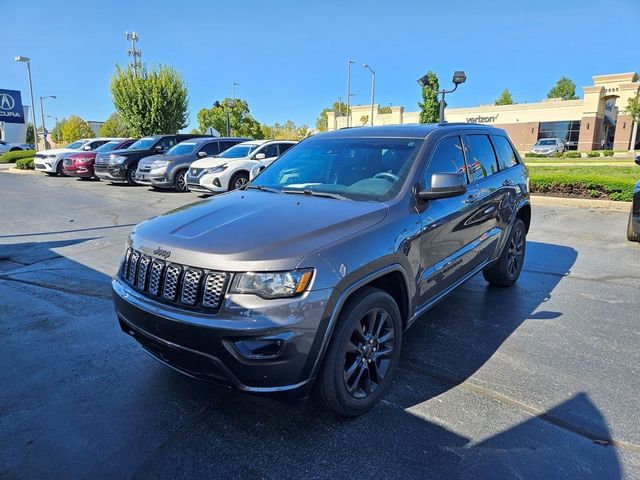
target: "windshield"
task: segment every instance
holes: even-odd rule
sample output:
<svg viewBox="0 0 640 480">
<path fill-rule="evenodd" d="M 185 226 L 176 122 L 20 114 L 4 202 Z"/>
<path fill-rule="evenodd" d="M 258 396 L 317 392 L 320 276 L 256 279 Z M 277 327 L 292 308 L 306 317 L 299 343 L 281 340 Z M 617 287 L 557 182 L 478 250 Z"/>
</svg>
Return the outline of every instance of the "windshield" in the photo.
<svg viewBox="0 0 640 480">
<path fill-rule="evenodd" d="M 71 149 L 78 149 L 87 142 L 85 141 L 87 140 L 80 140 L 75 142 L 74 142 L 66 147 L 66 148 Z"/>
<path fill-rule="evenodd" d="M 177 144 L 167 151 L 164 155 L 180 155 L 192 153 L 195 149 L 196 143 L 191 143 L 183 142 L 178 144 Z"/>
<path fill-rule="evenodd" d="M 250 183 L 255 186 L 278 190 L 284 193 L 331 194 L 338 198 L 343 197 L 350 200 L 373 201 L 385 201 L 397 195 L 405 181 L 422 140 L 411 139 L 375 138 L 320 139 L 307 140 L 290 149 Z"/>
<path fill-rule="evenodd" d="M 226 150 L 217 157 L 224 158 L 240 158 L 248 156 L 251 152 L 255 150 L 259 145 L 246 145 L 238 144 Z"/>
<path fill-rule="evenodd" d="M 146 150 L 150 149 L 156 141 L 157 139 L 153 137 L 145 137 L 138 140 L 132 144 L 129 148 L 129 149 L 133 150 L 137 149 Z"/>
<path fill-rule="evenodd" d="M 117 146 L 121 144 L 123 142 L 117 141 L 110 141 L 95 149 L 96 152 L 106 152 L 114 150 Z"/>
<path fill-rule="evenodd" d="M 541 146 L 552 146 L 556 145 L 556 141 L 552 139 L 548 139 L 550 140 L 539 140 L 536 145 Z"/>
</svg>

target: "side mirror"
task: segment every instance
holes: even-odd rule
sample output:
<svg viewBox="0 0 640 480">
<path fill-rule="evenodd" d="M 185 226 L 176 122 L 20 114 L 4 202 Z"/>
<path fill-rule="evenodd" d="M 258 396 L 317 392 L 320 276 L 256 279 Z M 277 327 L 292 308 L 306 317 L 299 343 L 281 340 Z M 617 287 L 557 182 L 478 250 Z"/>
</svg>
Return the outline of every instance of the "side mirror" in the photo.
<svg viewBox="0 0 640 480">
<path fill-rule="evenodd" d="M 257 153 L 254 158 L 257 160 L 262 160 L 266 158 L 266 155 L 263 153 Z"/>
<path fill-rule="evenodd" d="M 89 151 L 91 150 L 91 146 L 89 145 L 87 145 L 83 147 L 83 151 Z"/>
<path fill-rule="evenodd" d="M 155 146 L 153 150 L 156 152 L 163 152 L 164 150 L 162 146 L 160 145 L 156 145 L 158 146 Z"/>
<path fill-rule="evenodd" d="M 637 157 L 636 155 L 635 162 L 636 164 L 640 165 L 640 155 L 638 155 Z"/>
<path fill-rule="evenodd" d="M 207 157 L 207 152 L 203 151 L 200 151 L 197 153 L 197 157 L 202 158 Z"/>
<path fill-rule="evenodd" d="M 425 200 L 429 200 L 453 197 L 463 195 L 466 191 L 467 188 L 465 180 L 463 176 L 457 173 L 433 173 L 431 179 L 430 190 L 420 191 L 419 194 L 420 199 Z"/>
</svg>

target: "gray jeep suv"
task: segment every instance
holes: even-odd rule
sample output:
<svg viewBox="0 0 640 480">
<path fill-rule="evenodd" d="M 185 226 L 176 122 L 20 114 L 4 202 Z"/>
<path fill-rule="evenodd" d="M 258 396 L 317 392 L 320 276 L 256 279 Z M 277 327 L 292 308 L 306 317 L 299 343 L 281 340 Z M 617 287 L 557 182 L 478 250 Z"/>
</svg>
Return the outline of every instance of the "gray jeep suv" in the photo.
<svg viewBox="0 0 640 480">
<path fill-rule="evenodd" d="M 344 415 L 359 415 L 373 406 L 387 390 L 399 361 L 403 335 L 413 322 L 463 282 L 481 271 L 489 283 L 505 287 L 515 284 L 522 269 L 531 214 L 527 171 L 503 129 L 467 124 L 442 124 L 351 128 L 316 135 L 293 147 L 244 187 L 145 221 L 134 228 L 119 271 L 112 281 L 115 307 L 122 330 L 135 338 L 153 357 L 187 375 L 231 385 L 245 392 L 305 396 L 313 391 L 326 406 Z"/>
</svg>

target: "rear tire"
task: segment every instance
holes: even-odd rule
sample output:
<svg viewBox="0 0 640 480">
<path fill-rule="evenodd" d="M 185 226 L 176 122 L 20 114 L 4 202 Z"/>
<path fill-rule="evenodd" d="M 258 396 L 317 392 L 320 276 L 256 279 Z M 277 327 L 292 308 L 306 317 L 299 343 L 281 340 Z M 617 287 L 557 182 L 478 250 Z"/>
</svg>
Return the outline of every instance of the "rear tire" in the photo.
<svg viewBox="0 0 640 480">
<path fill-rule="evenodd" d="M 341 415 L 348 416 L 355 416 L 363 414 L 373 407 L 384 395 L 390 384 L 399 361 L 402 339 L 402 323 L 400 311 L 394 299 L 387 292 L 371 287 L 364 287 L 351 298 L 341 311 L 316 382 L 314 393 L 321 404 Z"/>
<path fill-rule="evenodd" d="M 498 261 L 491 266 L 483 270 L 483 275 L 486 281 L 493 285 L 504 287 L 509 287 L 515 284 L 521 273 L 526 251 L 526 228 L 524 223 L 521 219 L 516 219 L 513 225 L 508 239 Z"/>
<path fill-rule="evenodd" d="M 188 169 L 184 169 L 179 171 L 175 173 L 173 185 L 175 191 L 182 192 L 188 192 L 189 190 L 187 186 L 186 175 Z"/>
<path fill-rule="evenodd" d="M 246 172 L 238 172 L 231 177 L 228 188 L 229 191 L 234 190 L 240 188 L 246 184 L 249 180 L 249 174 Z"/>
<path fill-rule="evenodd" d="M 629 216 L 627 233 L 627 237 L 629 241 L 636 242 L 640 242 L 640 233 L 636 232 L 633 230 L 632 219 L 632 212 L 630 212 Z"/>
</svg>

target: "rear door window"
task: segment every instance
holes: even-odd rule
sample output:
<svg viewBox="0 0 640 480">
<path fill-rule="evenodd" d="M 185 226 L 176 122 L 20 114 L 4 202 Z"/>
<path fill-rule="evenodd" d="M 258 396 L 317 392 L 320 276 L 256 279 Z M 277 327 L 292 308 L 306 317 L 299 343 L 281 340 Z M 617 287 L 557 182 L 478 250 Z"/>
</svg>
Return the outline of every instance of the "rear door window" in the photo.
<svg viewBox="0 0 640 480">
<path fill-rule="evenodd" d="M 281 155 L 294 145 L 292 144 L 286 143 L 282 143 L 280 144 L 279 145 L 279 154 Z"/>
<path fill-rule="evenodd" d="M 510 168 L 518 163 L 517 156 L 513 148 L 507 138 L 497 135 L 492 137 L 496 151 L 500 168 L 500 170 L 504 170 Z"/>
<path fill-rule="evenodd" d="M 465 136 L 469 147 L 467 163 L 469 177 L 477 181 L 481 180 L 490 176 L 498 171 L 498 166 L 494 150 L 488 135 L 484 134 L 470 134 Z"/>
<path fill-rule="evenodd" d="M 206 152 L 208 156 L 215 155 L 216 155 L 221 152 L 220 151 L 220 143 L 222 142 L 211 142 L 206 144 L 202 147 L 200 151 L 202 151 Z"/>
<path fill-rule="evenodd" d="M 279 156 L 278 155 L 278 144 L 269 144 L 257 153 L 263 153 L 265 156 L 265 158 L 270 158 Z"/>
<path fill-rule="evenodd" d="M 156 144 L 161 147 L 162 147 L 163 152 L 167 150 L 176 144 L 177 144 L 177 140 L 176 137 L 164 137 Z"/>
</svg>

